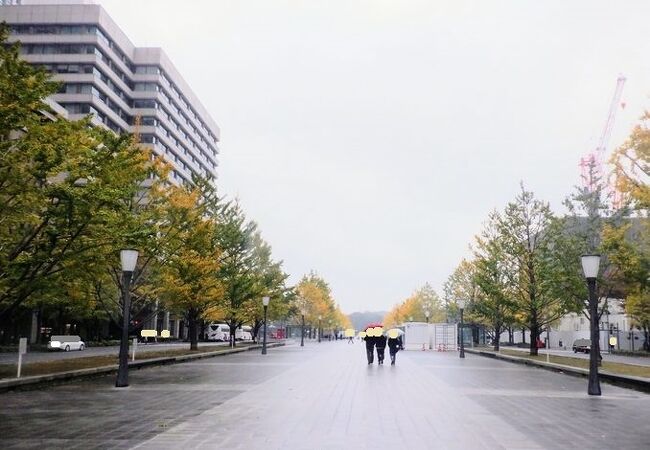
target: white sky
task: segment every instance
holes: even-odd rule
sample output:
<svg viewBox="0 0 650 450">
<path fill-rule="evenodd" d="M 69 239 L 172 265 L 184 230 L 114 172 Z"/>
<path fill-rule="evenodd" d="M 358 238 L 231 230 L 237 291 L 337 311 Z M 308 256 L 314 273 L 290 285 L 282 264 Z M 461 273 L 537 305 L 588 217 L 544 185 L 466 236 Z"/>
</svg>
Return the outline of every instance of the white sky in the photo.
<svg viewBox="0 0 650 450">
<path fill-rule="evenodd" d="M 327 280 L 344 311 L 388 309 L 427 281 L 438 290 L 462 257 L 491 209 L 501 208 L 517 194 L 520 180 L 556 209 L 579 180 L 579 156 L 593 149 L 603 125 L 619 72 L 628 77 L 623 96 L 626 107 L 619 113 L 610 147 L 620 145 L 643 110 L 650 107 L 650 3 L 646 1 L 528 1 L 284 0 L 211 0 L 207 1 L 101 0 L 103 6 L 137 46 L 162 46 L 222 129 L 219 176 L 221 192 L 240 199 L 249 217 L 255 220 L 294 281 L 313 268 Z"/>
</svg>

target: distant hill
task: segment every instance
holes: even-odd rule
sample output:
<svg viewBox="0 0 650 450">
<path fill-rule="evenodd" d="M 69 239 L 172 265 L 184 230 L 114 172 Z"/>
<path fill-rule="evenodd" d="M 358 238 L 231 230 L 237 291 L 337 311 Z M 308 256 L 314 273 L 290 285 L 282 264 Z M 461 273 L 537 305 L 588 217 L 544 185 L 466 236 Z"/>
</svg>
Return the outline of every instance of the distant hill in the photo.
<svg viewBox="0 0 650 450">
<path fill-rule="evenodd" d="M 375 322 L 382 322 L 384 317 L 387 313 L 384 311 L 377 311 L 371 312 L 368 311 L 364 312 L 355 312 L 348 315 L 353 325 L 356 330 L 362 330 L 368 323 Z"/>
</svg>

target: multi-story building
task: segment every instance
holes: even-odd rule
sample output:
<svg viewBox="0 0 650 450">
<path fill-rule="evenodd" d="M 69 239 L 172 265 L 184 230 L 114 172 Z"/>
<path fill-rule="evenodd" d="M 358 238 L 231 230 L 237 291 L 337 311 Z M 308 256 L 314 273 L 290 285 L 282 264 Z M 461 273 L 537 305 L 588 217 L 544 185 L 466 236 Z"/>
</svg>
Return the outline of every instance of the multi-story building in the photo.
<svg viewBox="0 0 650 450">
<path fill-rule="evenodd" d="M 117 132 L 137 133 L 142 143 L 152 148 L 155 155 L 172 164 L 171 181 L 175 183 L 190 182 L 193 175 L 216 177 L 219 128 L 161 48 L 136 48 L 100 5 L 83 2 L 60 4 L 51 2 L 24 0 L 20 2 L 3 0 L 0 10 L 0 22 L 5 21 L 10 27 L 12 40 L 19 40 L 24 58 L 32 64 L 42 66 L 53 74 L 54 79 L 62 83 L 59 92 L 48 100 L 67 110 L 67 117 L 74 119 L 93 114 L 93 121 Z"/>
</svg>

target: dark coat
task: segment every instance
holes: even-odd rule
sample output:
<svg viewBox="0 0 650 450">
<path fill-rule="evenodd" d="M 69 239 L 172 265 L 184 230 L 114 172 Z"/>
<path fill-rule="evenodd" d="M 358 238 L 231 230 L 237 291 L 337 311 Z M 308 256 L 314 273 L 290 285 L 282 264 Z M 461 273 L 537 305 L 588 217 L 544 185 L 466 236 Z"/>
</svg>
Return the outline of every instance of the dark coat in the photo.
<svg viewBox="0 0 650 450">
<path fill-rule="evenodd" d="M 385 336 L 375 337 L 376 341 L 376 347 L 379 349 L 385 349 L 387 342 L 387 337 Z"/>
<path fill-rule="evenodd" d="M 371 336 L 367 336 L 362 339 L 365 341 L 366 347 L 369 350 L 373 350 L 375 345 L 375 340 L 376 338 Z"/>
<path fill-rule="evenodd" d="M 396 337 L 398 338 L 389 338 L 388 340 L 388 344 L 390 351 L 394 353 L 398 351 L 398 350 L 402 348 L 402 340 L 401 336 Z"/>
</svg>

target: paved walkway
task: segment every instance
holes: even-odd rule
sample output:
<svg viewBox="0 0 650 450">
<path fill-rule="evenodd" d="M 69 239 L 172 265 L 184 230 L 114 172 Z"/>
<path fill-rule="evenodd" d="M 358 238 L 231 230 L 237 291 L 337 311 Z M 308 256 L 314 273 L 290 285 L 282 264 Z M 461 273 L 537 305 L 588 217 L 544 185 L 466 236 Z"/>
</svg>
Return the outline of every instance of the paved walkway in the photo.
<svg viewBox="0 0 650 450">
<path fill-rule="evenodd" d="M 133 372 L 129 389 L 112 389 L 112 376 L 35 391 L 1 394 L 0 433 L 3 448 L 19 448 L 258 449 L 432 449 L 561 449 L 650 448 L 650 432 L 646 419 L 650 410 L 650 396 L 604 384 L 602 398 L 588 398 L 585 380 L 471 355 L 461 361 L 456 353 L 400 352 L 397 366 L 366 366 L 362 345 L 340 342 L 274 348 L 265 356 L 252 352 Z"/>
</svg>

